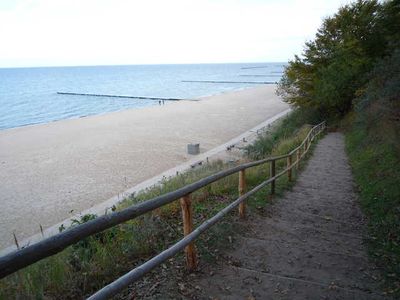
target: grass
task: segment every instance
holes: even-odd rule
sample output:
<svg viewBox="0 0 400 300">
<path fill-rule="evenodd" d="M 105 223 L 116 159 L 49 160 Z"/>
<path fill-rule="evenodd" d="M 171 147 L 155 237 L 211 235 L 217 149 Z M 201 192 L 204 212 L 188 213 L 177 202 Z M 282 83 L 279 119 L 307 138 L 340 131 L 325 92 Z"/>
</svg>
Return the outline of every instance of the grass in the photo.
<svg viewBox="0 0 400 300">
<path fill-rule="evenodd" d="M 248 156 L 252 159 L 260 159 L 273 153 L 284 154 L 295 148 L 297 144 L 292 142 L 293 137 L 297 137 L 299 142 L 302 138 L 302 134 L 298 134 L 299 128 L 304 130 L 304 125 L 308 123 L 315 124 L 320 123 L 321 121 L 317 113 L 311 110 L 297 109 L 290 114 L 290 117 L 282 119 L 273 129 L 271 132 L 266 132 L 261 136 L 251 145 L 247 147 Z M 286 149 L 284 145 L 286 141 Z"/>
<path fill-rule="evenodd" d="M 384 280 L 384 288 L 388 294 L 400 295 L 400 126 L 398 120 L 391 114 L 400 111 L 399 107 L 388 110 L 388 104 L 383 108 L 382 103 L 373 102 L 366 108 L 349 115 L 344 125 L 346 129 L 346 145 L 354 175 L 359 189 L 361 205 L 368 218 L 368 226 L 369 232 L 368 247 L 370 255 L 379 268 L 383 270 Z"/>
<path fill-rule="evenodd" d="M 178 200 L 155 211 L 87 238 L 69 247 L 60 253 L 32 265 L 0 281 L 0 299 L 18 299 L 22 298 L 39 299 L 80 299 L 86 297 L 174 243 L 182 237 L 182 222 Z M 242 161 L 287 153 L 294 148 L 304 139 L 310 128 L 306 123 L 309 116 L 296 111 L 272 128 L 270 132 L 259 137 L 255 144 L 248 148 L 249 157 L 244 157 Z M 234 174 L 199 190 L 192 194 L 195 227 L 205 221 L 237 198 L 238 175 Z M 119 210 L 177 189 L 233 165 L 216 161 L 176 176 L 164 179 L 160 184 L 147 189 L 124 200 L 116 209 Z M 239 231 L 237 212 L 232 212 L 196 241 L 201 262 L 211 262 L 218 258 L 218 251 L 229 246 L 232 236 Z M 136 290 L 135 296 L 139 297 L 149 293 L 154 282 L 164 282 L 169 276 L 162 274 L 181 274 L 185 272 L 183 255 L 178 255 L 123 293 L 131 295 L 132 289 Z M 246 170 L 246 179 L 249 190 L 269 177 L 269 165 L 263 165 Z M 257 213 L 268 201 L 269 187 L 257 193 L 246 202 L 250 213 Z M 276 191 L 278 195 L 291 186 L 286 177 L 282 176 L 276 183 Z M 74 222 L 71 226 L 76 226 L 97 216 L 86 215 Z M 286 166 L 286 161 L 281 161 L 276 164 L 277 173 Z M 137 293 L 144 290 L 142 294 Z"/>
</svg>

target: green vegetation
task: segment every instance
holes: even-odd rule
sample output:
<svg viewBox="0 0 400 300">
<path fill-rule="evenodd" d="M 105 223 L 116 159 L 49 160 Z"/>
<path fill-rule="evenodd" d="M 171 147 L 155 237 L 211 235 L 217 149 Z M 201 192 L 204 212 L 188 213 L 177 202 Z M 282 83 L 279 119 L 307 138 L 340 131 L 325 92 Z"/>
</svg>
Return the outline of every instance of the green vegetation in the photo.
<svg viewBox="0 0 400 300">
<path fill-rule="evenodd" d="M 286 101 L 297 107 L 310 108 L 317 110 L 322 118 L 341 118 L 353 108 L 353 100 L 369 80 L 367 75 L 374 67 L 378 60 L 392 53 L 394 49 L 399 48 L 400 34 L 400 26 L 399 1 L 388 1 L 381 3 L 375 0 L 360 0 L 343 7 L 333 16 L 325 19 L 314 40 L 306 43 L 302 57 L 296 55 L 294 60 L 290 61 L 283 78 L 279 83 L 278 92 Z"/>
<path fill-rule="evenodd" d="M 396 0 L 379 2 L 375 0 L 358 0 L 339 9 L 335 15 L 325 19 L 314 40 L 306 43 L 302 56 L 297 56 L 290 62 L 278 87 L 277 93 L 294 106 L 305 111 L 317 113 L 319 118 L 328 120 L 330 125 L 341 125 L 346 133 L 347 148 L 356 181 L 359 187 L 362 207 L 369 220 L 369 248 L 371 256 L 382 269 L 386 282 L 386 291 L 400 296 L 400 140 L 399 136 L 400 106 L 400 1 Z"/>
<path fill-rule="evenodd" d="M 271 132 L 267 132 L 260 136 L 253 144 L 249 145 L 246 149 L 249 157 L 256 160 L 261 159 L 273 152 L 279 143 L 281 150 L 277 152 L 284 154 L 289 152 L 295 148 L 291 142 L 283 150 L 282 140 L 292 137 L 304 124 L 316 124 L 322 121 L 319 116 L 315 111 L 302 109 L 299 108 L 292 112 L 289 118 L 284 118 L 279 125 Z M 303 137 L 302 135 L 298 135 L 298 143 L 300 144 Z"/>
<path fill-rule="evenodd" d="M 91 294 L 174 243 L 182 237 L 182 224 L 179 200 L 158 210 L 85 239 L 69 247 L 62 252 L 32 265 L 0 281 L 0 299 L 30 298 L 41 299 L 47 298 L 66 299 L 81 299 Z M 258 153 L 257 157 L 283 154 L 294 148 L 303 140 L 310 129 L 308 115 L 295 112 L 273 126 L 270 132 L 261 136 L 254 146 L 249 147 L 250 156 L 254 157 L 253 153 Z M 237 198 L 238 175 L 236 174 L 218 181 L 192 194 L 195 227 L 209 218 Z M 116 209 L 120 209 L 166 193 L 232 166 L 218 160 L 174 177 L 164 179 L 161 183 L 123 201 Z M 233 212 L 195 242 L 202 262 L 218 259 L 220 250 L 231 245 L 232 237 L 243 229 L 238 221 L 237 212 Z M 179 255 L 162 266 L 132 287 L 135 291 L 135 296 L 140 297 L 156 282 L 174 281 L 174 277 L 185 276 L 184 257 Z M 263 165 L 246 170 L 246 179 L 249 190 L 269 177 L 269 165 Z M 269 198 L 269 188 L 265 188 L 247 201 L 249 214 L 261 213 Z M 287 181 L 286 176 L 282 176 L 276 183 L 276 193 L 279 194 L 292 185 Z M 85 215 L 73 222 L 71 226 L 75 226 L 93 219 L 96 215 Z M 277 166 L 277 172 L 286 167 L 286 161 L 281 161 Z M 245 157 L 242 162 L 250 159 Z M 170 284 L 165 286 L 175 286 Z"/>
<path fill-rule="evenodd" d="M 393 55 L 379 62 L 371 74 L 371 78 L 364 94 L 357 102 L 355 113 L 349 116 L 345 126 L 347 130 L 346 139 L 348 151 L 356 180 L 359 186 L 362 206 L 369 219 L 369 231 L 370 235 L 369 244 L 370 253 L 377 265 L 384 269 L 388 292 L 400 295 L 400 162 L 400 51 L 396 51 Z"/>
</svg>

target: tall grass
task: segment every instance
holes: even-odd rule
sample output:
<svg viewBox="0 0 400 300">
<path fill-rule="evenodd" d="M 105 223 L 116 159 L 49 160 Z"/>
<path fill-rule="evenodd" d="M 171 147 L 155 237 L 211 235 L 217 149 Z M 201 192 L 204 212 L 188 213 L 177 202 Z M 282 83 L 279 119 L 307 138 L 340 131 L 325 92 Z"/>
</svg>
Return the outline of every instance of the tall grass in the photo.
<svg viewBox="0 0 400 300">
<path fill-rule="evenodd" d="M 62 252 L 32 265 L 0 281 L 0 299 L 34 298 L 39 299 L 80 299 L 89 295 L 182 238 L 181 218 L 179 202 L 176 201 L 155 211 L 87 238 L 69 247 Z M 273 155 L 284 154 L 294 148 L 304 139 L 310 128 L 306 123 L 309 117 L 296 111 L 272 128 L 271 132 L 260 137 L 253 146 L 249 146 L 249 157 L 243 157 L 243 161 Z M 209 185 L 192 194 L 195 226 L 216 213 L 237 197 L 238 175 L 234 174 Z M 115 208 L 118 210 L 172 191 L 212 174 L 232 166 L 232 164 L 216 161 L 163 180 L 158 184 L 124 200 Z M 225 247 L 227 243 L 227 237 L 238 231 L 234 221 L 238 218 L 236 212 L 232 213 L 195 242 L 202 260 L 212 259 L 214 251 L 209 250 Z M 269 177 L 269 165 L 263 165 L 246 170 L 246 178 L 249 190 Z M 247 201 L 250 213 L 256 212 L 259 207 L 266 205 L 269 189 L 265 188 Z M 284 175 L 277 183 L 277 194 L 290 186 Z M 96 217 L 93 215 L 86 215 L 74 222 L 72 227 Z M 277 162 L 277 172 L 286 167 L 286 161 Z M 183 256 L 179 256 L 178 260 L 183 261 Z"/>
<path fill-rule="evenodd" d="M 390 55 L 378 62 L 374 70 L 369 74 L 370 80 L 361 95 L 356 101 L 356 106 L 354 111 L 343 124 L 346 130 L 346 145 L 355 178 L 359 188 L 362 207 L 368 218 L 370 239 L 368 241 L 370 255 L 383 272 L 385 279 L 385 288 L 388 293 L 400 296 L 400 121 L 400 48 Z"/>
<path fill-rule="evenodd" d="M 310 109 L 306 110 L 300 108 L 293 111 L 290 115 L 290 117 L 284 118 L 277 123 L 271 130 L 264 133 L 251 145 L 246 148 L 248 155 L 251 159 L 260 159 L 272 153 L 277 153 L 276 148 L 281 147 L 281 152 L 278 151 L 278 154 L 284 154 L 296 147 L 296 143 L 292 143 L 293 137 L 297 137 L 297 141 L 302 140 L 302 134 L 297 134 L 302 127 L 306 124 L 316 124 L 322 121 L 319 116 L 318 113 Z M 288 140 L 287 145 L 292 147 L 282 148 L 285 140 Z"/>
</svg>

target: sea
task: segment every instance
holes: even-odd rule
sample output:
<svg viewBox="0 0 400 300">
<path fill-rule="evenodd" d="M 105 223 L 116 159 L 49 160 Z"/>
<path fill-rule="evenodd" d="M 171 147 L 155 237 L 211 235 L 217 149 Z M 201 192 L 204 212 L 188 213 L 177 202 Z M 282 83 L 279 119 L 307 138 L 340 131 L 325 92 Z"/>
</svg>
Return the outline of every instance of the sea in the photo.
<svg viewBox="0 0 400 300">
<path fill-rule="evenodd" d="M 241 63 L 239 64 L 192 64 L 170 65 L 137 65 L 103 66 L 51 67 L 23 68 L 0 68 L 0 130 L 36 124 L 42 124 L 65 119 L 76 118 L 155 105 L 160 105 L 159 100 L 147 98 L 171 98 L 192 100 L 201 97 L 256 86 L 260 84 L 270 84 L 280 81 L 286 63 Z M 58 94 L 69 93 L 142 97 L 141 99 L 97 96 Z"/>
</svg>

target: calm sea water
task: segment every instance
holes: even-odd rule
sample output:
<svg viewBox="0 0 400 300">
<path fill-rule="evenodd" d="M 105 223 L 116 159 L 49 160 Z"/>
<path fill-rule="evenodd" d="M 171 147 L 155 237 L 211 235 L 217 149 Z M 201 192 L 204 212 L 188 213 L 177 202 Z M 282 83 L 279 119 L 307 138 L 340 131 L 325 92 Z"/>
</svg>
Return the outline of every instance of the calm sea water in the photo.
<svg viewBox="0 0 400 300">
<path fill-rule="evenodd" d="M 0 129 L 4 129 L 65 119 L 105 113 L 126 109 L 155 105 L 159 105 L 158 101 L 150 100 L 61 95 L 56 92 L 65 92 L 127 95 L 147 97 L 184 98 L 191 99 L 231 90 L 246 88 L 255 85 L 247 83 L 224 83 L 182 82 L 188 80 L 196 81 L 275 82 L 280 79 L 284 65 L 283 63 L 248 63 L 246 64 L 208 64 L 186 65 L 146 65 L 112 66 L 67 67 L 30 68 L 0 69 Z"/>
</svg>

